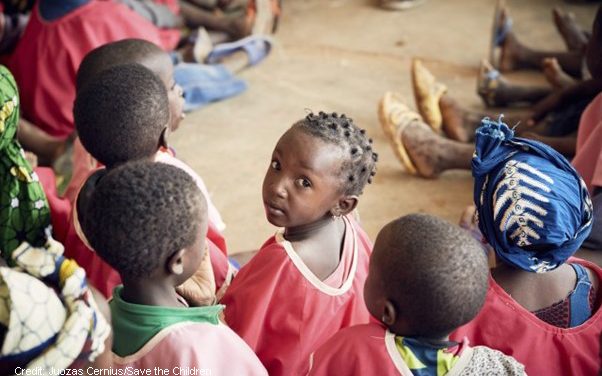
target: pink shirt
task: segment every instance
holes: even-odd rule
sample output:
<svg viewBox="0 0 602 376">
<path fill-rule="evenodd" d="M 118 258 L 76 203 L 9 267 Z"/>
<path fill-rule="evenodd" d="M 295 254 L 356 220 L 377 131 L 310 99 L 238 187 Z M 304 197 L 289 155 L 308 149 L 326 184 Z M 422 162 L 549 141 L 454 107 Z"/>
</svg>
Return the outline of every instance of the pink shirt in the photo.
<svg viewBox="0 0 602 376">
<path fill-rule="evenodd" d="M 602 93 L 599 93 L 594 99 L 586 108 L 581 117 L 578 132 L 576 154 L 572 161 L 573 165 L 582 176 L 591 194 L 594 187 L 602 187 Z"/>
</svg>

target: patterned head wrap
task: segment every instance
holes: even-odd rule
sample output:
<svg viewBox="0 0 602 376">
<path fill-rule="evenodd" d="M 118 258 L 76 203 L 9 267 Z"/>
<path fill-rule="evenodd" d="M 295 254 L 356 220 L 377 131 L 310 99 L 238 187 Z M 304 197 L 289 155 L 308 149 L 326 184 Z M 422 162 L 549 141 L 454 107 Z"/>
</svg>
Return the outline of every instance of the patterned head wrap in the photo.
<svg viewBox="0 0 602 376">
<path fill-rule="evenodd" d="M 17 129 L 19 120 L 19 99 L 17 87 L 13 77 L 6 67 L 0 65 L 0 256 L 11 265 L 12 261 L 11 252 L 25 241 L 35 246 L 43 246 L 46 241 L 45 231 L 50 225 L 50 214 L 47 200 L 38 178 L 25 158 L 23 150 L 16 138 Z"/>
<path fill-rule="evenodd" d="M 53 368 L 55 372 L 73 366 L 82 366 L 84 362 L 93 360 L 104 351 L 104 343 L 110 332 L 110 327 L 98 309 L 86 282 L 84 270 L 73 261 L 62 257 L 63 246 L 50 238 L 45 248 L 34 248 L 25 243 L 13 251 L 12 256 L 17 268 L 0 267 L 0 332 L 5 331 L 6 335 L 0 349 L 0 374 L 12 374 L 16 367 L 44 370 L 41 374 L 49 374 Z"/>
<path fill-rule="evenodd" d="M 532 272 L 544 272 L 555 269 L 575 253 L 592 230 L 592 203 L 585 185 L 576 171 L 564 157 L 548 146 L 535 141 L 514 137 L 514 133 L 502 120 L 501 115 L 497 122 L 485 117 L 476 133 L 476 147 L 472 162 L 472 169 L 475 180 L 474 197 L 481 231 L 498 256 L 506 262 L 524 270 Z"/>
</svg>

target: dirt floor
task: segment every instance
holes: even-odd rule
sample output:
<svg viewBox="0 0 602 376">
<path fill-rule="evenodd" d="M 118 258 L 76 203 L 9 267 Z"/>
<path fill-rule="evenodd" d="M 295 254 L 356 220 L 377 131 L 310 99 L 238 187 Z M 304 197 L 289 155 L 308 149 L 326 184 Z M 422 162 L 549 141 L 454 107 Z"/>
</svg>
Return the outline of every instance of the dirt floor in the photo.
<svg viewBox="0 0 602 376">
<path fill-rule="evenodd" d="M 400 91 L 413 106 L 409 69 L 411 57 L 421 57 L 436 76 L 448 85 L 450 93 L 474 110 L 484 109 L 475 91 L 478 62 L 487 55 L 494 4 L 494 0 L 429 0 L 425 5 L 407 12 L 385 12 L 366 0 L 284 0 L 284 12 L 271 56 L 262 64 L 246 71 L 241 76 L 249 82 L 250 90 L 235 98 L 217 103 L 189 115 L 171 141 L 181 158 L 190 164 L 204 179 L 227 225 L 226 235 L 231 253 L 257 249 L 276 229 L 266 221 L 261 198 L 261 186 L 275 142 L 287 128 L 306 114 L 305 109 L 332 111 L 347 114 L 370 134 L 381 157 L 375 181 L 360 199 L 359 209 L 364 228 L 373 239 L 384 224 L 396 217 L 413 212 L 433 213 L 456 223 L 463 208 L 472 201 L 472 178 L 468 171 L 451 171 L 434 180 L 427 180 L 406 175 L 395 158 L 379 126 L 376 110 L 378 101 L 386 90 Z M 578 20 L 589 30 L 596 6 L 566 6 L 559 0 L 508 1 L 518 38 L 529 45 L 544 49 L 562 50 L 564 46 L 555 30 L 551 16 L 551 7 L 560 5 L 575 12 Z M 517 80 L 543 81 L 536 73 L 522 73 L 509 76 Z"/>
</svg>

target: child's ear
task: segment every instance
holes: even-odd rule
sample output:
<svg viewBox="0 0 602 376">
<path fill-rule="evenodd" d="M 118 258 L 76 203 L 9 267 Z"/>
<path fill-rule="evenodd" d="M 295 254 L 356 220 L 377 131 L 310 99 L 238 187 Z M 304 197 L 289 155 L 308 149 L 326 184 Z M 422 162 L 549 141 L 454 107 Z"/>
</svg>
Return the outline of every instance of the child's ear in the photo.
<svg viewBox="0 0 602 376">
<path fill-rule="evenodd" d="M 393 327 L 397 320 L 397 316 L 398 314 L 394 304 L 389 300 L 387 299 L 385 302 L 383 310 L 383 316 L 381 317 L 381 321 L 388 327 Z"/>
<path fill-rule="evenodd" d="M 168 139 L 170 131 L 169 130 L 169 126 L 166 126 L 163 130 L 161 134 L 159 142 L 159 146 L 162 147 L 167 148 L 168 146 Z"/>
<path fill-rule="evenodd" d="M 177 275 L 181 275 L 184 271 L 184 255 L 187 249 L 182 249 L 176 252 L 175 252 L 168 258 L 167 263 L 167 269 L 168 273 Z"/>
<path fill-rule="evenodd" d="M 336 217 L 340 216 L 344 216 L 348 214 L 353 211 L 356 207 L 358 203 L 358 196 L 352 195 L 348 196 L 344 196 L 340 198 L 335 207 L 331 209 L 331 214 Z"/>
</svg>

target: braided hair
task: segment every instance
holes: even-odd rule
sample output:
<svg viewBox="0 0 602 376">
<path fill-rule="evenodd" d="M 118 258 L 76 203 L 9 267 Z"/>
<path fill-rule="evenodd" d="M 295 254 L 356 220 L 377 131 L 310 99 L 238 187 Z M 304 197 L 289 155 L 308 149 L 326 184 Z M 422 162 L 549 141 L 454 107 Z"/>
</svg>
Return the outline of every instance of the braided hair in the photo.
<svg viewBox="0 0 602 376">
<path fill-rule="evenodd" d="M 340 174 L 343 192 L 347 195 L 361 195 L 366 184 L 370 184 L 376 173 L 376 166 L 378 159 L 378 155 L 372 147 L 372 140 L 366 136 L 366 132 L 355 125 L 352 119 L 343 114 L 339 115 L 335 112 L 328 114 L 321 111 L 316 115 L 312 112 L 294 124 L 292 128 L 303 131 L 326 142 L 342 147 L 346 153 L 347 157 L 342 164 Z"/>
</svg>

